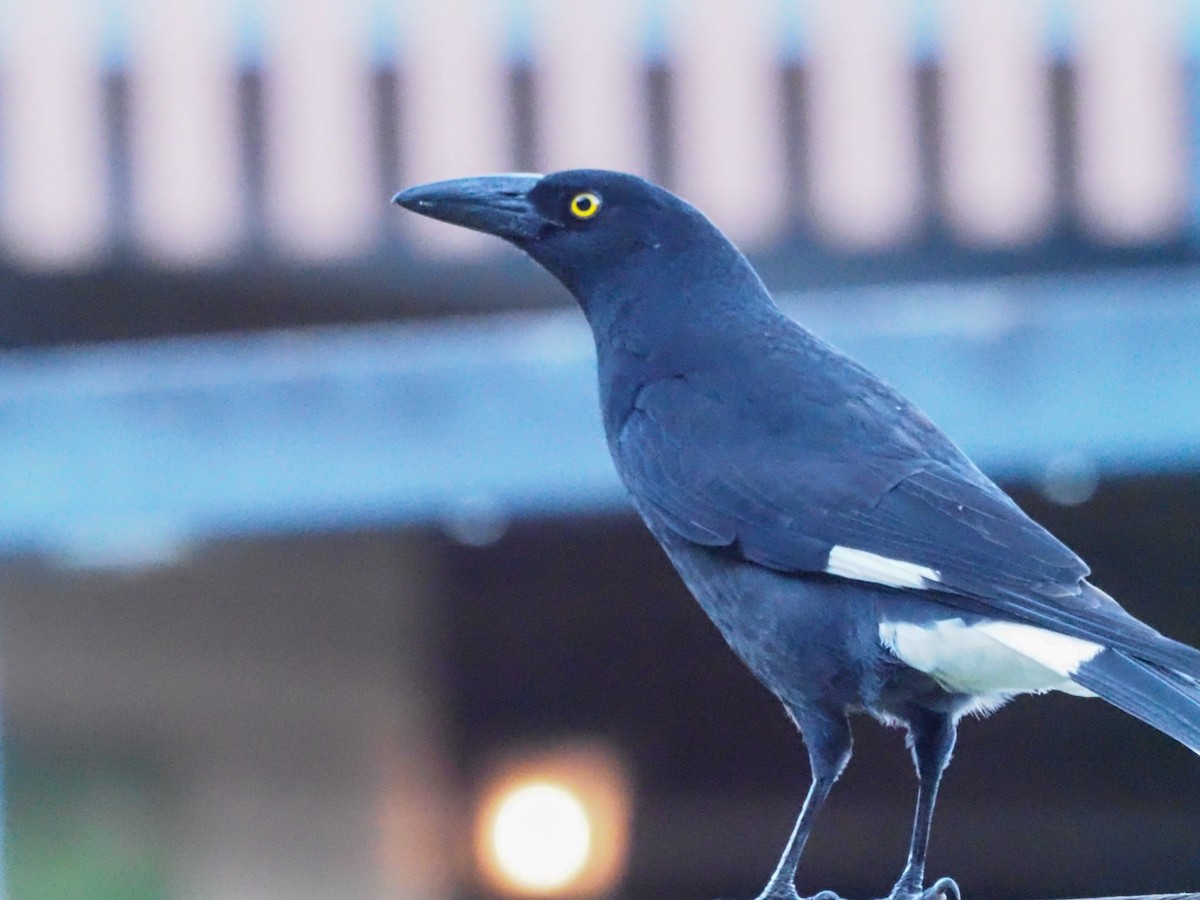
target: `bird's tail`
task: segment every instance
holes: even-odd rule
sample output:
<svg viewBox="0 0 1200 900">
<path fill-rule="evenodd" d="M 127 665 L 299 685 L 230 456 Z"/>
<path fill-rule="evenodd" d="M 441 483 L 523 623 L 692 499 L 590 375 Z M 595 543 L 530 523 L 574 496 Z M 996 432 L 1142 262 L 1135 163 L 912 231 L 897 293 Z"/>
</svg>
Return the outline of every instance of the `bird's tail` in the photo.
<svg viewBox="0 0 1200 900">
<path fill-rule="evenodd" d="M 1106 649 L 1080 667 L 1072 676 L 1072 680 L 1119 708 L 1179 741 L 1200 755 L 1200 681 L 1193 675 L 1167 669 L 1140 659 L 1122 650 Z"/>
</svg>

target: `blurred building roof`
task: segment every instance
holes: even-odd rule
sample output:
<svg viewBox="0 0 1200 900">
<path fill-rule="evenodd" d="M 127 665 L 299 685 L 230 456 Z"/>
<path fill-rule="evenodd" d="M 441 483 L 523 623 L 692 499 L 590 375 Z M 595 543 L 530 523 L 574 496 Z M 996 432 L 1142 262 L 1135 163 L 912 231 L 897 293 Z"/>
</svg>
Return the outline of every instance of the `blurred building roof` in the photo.
<svg viewBox="0 0 1200 900">
<path fill-rule="evenodd" d="M 1 29 L 0 278 L 17 309 L 29 332 L 64 339 L 104 339 L 104 322 L 145 320 L 147 303 L 129 316 L 113 294 L 138 294 L 130 274 L 163 292 L 153 320 L 176 332 L 317 320 L 307 282 L 345 284 L 376 316 L 438 311 L 440 276 L 465 269 L 474 277 L 454 293 L 460 309 L 537 304 L 546 296 L 514 275 L 515 292 L 486 289 L 501 251 L 494 241 L 397 214 L 386 202 L 399 185 L 484 171 L 595 166 L 628 169 L 664 182 L 698 204 L 788 286 L 1004 272 L 1196 258 L 1197 187 L 1196 4 L 1136 0 L 846 4 L 824 0 L 751 0 L 736 4 L 671 0 L 447 0 L 437 3 L 344 0 L 138 3 L 50 0 L 6 5 Z M 187 275 L 196 272 L 220 279 L 199 313 Z M 91 331 L 72 314 L 93 309 Z"/>
<path fill-rule="evenodd" d="M 194 535 L 355 523 L 444 520 L 486 529 L 488 517 L 621 503 L 593 410 L 589 338 L 556 284 L 509 247 L 389 208 L 398 185 L 488 170 L 603 165 L 644 173 L 683 192 L 741 243 L 791 310 L 911 393 L 996 474 L 1042 478 L 1195 464 L 1198 253 L 1196 3 L 955 2 L 848 5 L 831 0 L 684 3 L 680 0 L 494 0 L 110 3 L 93 0 L 42 0 L 5 5 L 0 23 L 0 342 L 0 403 L 10 424 L 0 450 L 9 489 L 0 519 L 0 548 L 55 548 L 98 556 L 163 552 Z M 500 311 L 495 321 L 460 322 L 452 315 Z"/>
<path fill-rule="evenodd" d="M 256 337 L 196 338 L 8 353 L 0 362 L 0 478 L 7 486 L 0 518 L 0 550 L 41 549 L 100 559 L 171 553 L 189 539 L 218 534 L 440 521 L 470 540 L 512 515 L 608 509 L 625 501 L 608 459 L 596 408 L 591 340 L 581 316 L 565 312 L 403 325 L 282 331 Z M 1200 463 L 1200 271 L 1162 272 L 923 285 L 786 297 L 785 308 L 907 392 L 993 475 L 1031 479 L 1068 498 L 1103 474 L 1193 468 Z"/>
</svg>

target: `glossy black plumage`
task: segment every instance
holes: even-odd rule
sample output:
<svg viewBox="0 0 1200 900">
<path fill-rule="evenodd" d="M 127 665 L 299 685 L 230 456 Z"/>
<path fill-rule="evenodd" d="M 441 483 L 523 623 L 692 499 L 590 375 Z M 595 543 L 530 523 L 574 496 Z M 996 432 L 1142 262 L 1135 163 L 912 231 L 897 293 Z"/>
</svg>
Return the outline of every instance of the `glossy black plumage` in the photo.
<svg viewBox="0 0 1200 900">
<path fill-rule="evenodd" d="M 956 723 L 967 710 L 990 710 L 1015 693 L 1053 689 L 1097 694 L 1200 752 L 1200 652 L 1157 634 L 1087 582 L 1087 565 L 1025 514 L 908 401 L 781 313 L 743 255 L 698 210 L 632 175 L 581 169 L 547 176 L 496 176 L 423 186 L 400 193 L 396 202 L 423 214 L 498 235 L 522 248 L 560 280 L 578 300 L 595 335 L 604 428 L 614 461 L 639 513 L 734 651 L 784 704 L 805 736 L 815 780 L 791 841 L 761 898 L 795 898 L 793 871 L 816 813 L 850 755 L 848 712 L 864 711 L 909 729 L 921 787 L 908 865 L 891 893 L 898 900 L 956 892 L 951 881 L 923 888 L 925 848 L 937 785 L 954 744 Z M 572 199 L 586 191 L 600 200 L 584 219 L 572 213 Z"/>
</svg>

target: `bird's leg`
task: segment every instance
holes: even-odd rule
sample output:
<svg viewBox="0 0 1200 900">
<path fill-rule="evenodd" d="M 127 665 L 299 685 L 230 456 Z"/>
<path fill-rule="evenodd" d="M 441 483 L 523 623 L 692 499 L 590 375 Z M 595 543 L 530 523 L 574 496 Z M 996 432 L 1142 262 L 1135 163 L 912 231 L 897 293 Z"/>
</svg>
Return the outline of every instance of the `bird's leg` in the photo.
<svg viewBox="0 0 1200 900">
<path fill-rule="evenodd" d="M 784 851 L 771 878 L 757 900 L 800 900 L 794 884 L 797 866 L 814 821 L 834 784 L 849 761 L 851 750 L 851 737 L 848 724 L 844 717 L 813 722 L 797 717 L 808 748 L 812 773 L 812 782 L 803 806 Z M 812 900 L 836 900 L 837 895 L 824 890 Z"/>
<path fill-rule="evenodd" d="M 835 779 L 815 774 L 803 806 L 784 851 L 770 880 L 758 900 L 799 900 L 794 884 L 795 871 L 814 820 L 829 793 Z"/>
<path fill-rule="evenodd" d="M 953 750 L 956 736 L 956 724 L 951 716 L 939 713 L 924 713 L 913 718 L 909 725 L 912 754 L 916 765 L 919 785 L 916 810 L 907 864 L 890 895 L 890 900 L 959 900 L 959 889 L 952 879 L 942 878 L 928 889 L 924 888 L 925 863 L 932 817 L 941 778 Z"/>
</svg>

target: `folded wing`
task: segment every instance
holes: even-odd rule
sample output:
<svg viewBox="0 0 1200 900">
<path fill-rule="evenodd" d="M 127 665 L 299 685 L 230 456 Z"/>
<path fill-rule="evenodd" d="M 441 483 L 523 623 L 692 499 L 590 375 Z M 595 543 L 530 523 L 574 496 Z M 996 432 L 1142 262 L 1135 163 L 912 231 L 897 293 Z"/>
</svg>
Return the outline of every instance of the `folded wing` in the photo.
<svg viewBox="0 0 1200 900">
<path fill-rule="evenodd" d="M 646 387 L 613 443 L 617 463 L 643 515 L 700 546 L 726 547 L 751 562 L 781 571 L 855 578 L 898 589 L 931 591 L 939 601 L 972 612 L 1035 625 L 1123 650 L 1149 662 L 1178 671 L 1200 672 L 1200 653 L 1163 637 L 1125 612 L 1114 600 L 1084 581 L 1090 570 L 1075 554 L 1034 521 L 911 406 L 873 379 L 817 405 L 807 398 L 792 404 L 770 397 L 771 418 L 756 415 L 754 395 L 727 403 L 719 386 L 699 378 L 673 378 Z"/>
</svg>

